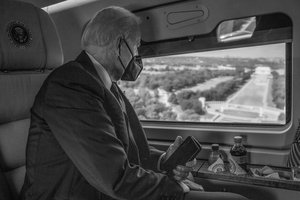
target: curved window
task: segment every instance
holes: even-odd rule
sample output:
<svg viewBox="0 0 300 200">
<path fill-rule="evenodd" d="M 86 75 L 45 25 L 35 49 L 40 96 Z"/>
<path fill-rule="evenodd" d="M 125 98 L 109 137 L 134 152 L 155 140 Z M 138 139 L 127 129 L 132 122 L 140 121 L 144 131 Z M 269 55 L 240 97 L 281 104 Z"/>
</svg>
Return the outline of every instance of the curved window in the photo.
<svg viewBox="0 0 300 200">
<path fill-rule="evenodd" d="M 197 53 L 191 53 L 168 56 L 148 58 L 143 59 L 144 69 L 137 81 L 133 82 L 121 82 L 121 86 L 129 99 L 138 115 L 141 120 L 175 121 L 188 122 L 235 123 L 286 124 L 286 44 L 284 43 L 238 48 Z"/>
</svg>

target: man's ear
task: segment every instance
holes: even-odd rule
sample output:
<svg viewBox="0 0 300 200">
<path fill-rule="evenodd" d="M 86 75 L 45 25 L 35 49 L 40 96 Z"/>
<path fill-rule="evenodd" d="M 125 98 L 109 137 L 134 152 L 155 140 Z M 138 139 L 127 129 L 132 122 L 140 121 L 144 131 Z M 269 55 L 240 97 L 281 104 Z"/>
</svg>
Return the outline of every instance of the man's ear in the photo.
<svg viewBox="0 0 300 200">
<path fill-rule="evenodd" d="M 90 55 L 94 56 L 94 55 L 97 51 L 98 47 L 95 45 L 89 45 L 85 47 L 85 51 L 87 51 Z"/>
</svg>

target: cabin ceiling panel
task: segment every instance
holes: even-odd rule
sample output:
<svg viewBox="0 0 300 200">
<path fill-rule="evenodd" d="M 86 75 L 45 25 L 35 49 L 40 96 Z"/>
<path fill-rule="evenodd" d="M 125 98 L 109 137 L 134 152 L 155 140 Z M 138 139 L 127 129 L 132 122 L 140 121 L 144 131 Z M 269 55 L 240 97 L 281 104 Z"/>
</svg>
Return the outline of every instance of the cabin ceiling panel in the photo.
<svg viewBox="0 0 300 200">
<path fill-rule="evenodd" d="M 170 2 L 179 1 L 177 0 L 153 0 L 149 1 L 145 0 L 6 0 L 9 1 L 20 1 L 27 2 L 33 4 L 38 7 L 43 8 L 49 6 L 54 6 L 56 11 L 57 10 L 61 11 L 61 9 L 70 9 L 81 6 L 90 4 L 98 7 L 102 7 L 112 5 L 117 5 L 127 7 L 132 7 L 136 10 L 137 9 L 141 9 L 146 7 L 150 7 Z"/>
<path fill-rule="evenodd" d="M 295 4 L 299 5 L 299 3 L 294 0 L 281 1 L 267 0 L 262 1 L 258 0 L 253 0 L 249 1 L 245 0 L 195 0 L 193 1 L 182 1 L 171 4 L 161 6 L 136 12 L 137 15 L 141 17 L 142 21 L 142 40 L 148 42 L 179 38 L 188 36 L 203 35 L 212 32 L 222 21 L 273 13 L 286 13 L 290 16 L 298 13 L 293 13 Z"/>
<path fill-rule="evenodd" d="M 34 5 L 41 8 L 47 6 L 55 4 L 66 1 L 68 0 L 14 0 L 15 1 L 21 1 L 33 4 Z M 12 1 L 14 1 L 12 0 L 10 0 Z"/>
<path fill-rule="evenodd" d="M 50 14 L 55 23 L 62 42 L 63 50 L 66 62 L 75 58 L 80 52 L 80 39 L 83 25 L 98 11 L 105 7 L 114 5 L 121 6 L 133 11 L 151 7 L 158 5 L 169 3 L 175 0 L 126 0 L 97 0 L 99 1 L 91 0 L 84 0 L 75 2 L 75 0 L 69 0 L 64 2 L 47 7 L 43 9 Z"/>
</svg>

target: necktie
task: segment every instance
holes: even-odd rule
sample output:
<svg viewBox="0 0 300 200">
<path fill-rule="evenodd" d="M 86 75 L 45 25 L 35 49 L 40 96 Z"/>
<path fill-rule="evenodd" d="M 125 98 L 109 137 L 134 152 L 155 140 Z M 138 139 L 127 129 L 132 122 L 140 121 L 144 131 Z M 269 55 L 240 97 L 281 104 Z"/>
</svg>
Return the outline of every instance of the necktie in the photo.
<svg viewBox="0 0 300 200">
<path fill-rule="evenodd" d="M 117 99 L 120 104 L 121 107 L 123 112 L 126 114 L 126 107 L 123 99 L 120 93 L 119 94 L 119 90 L 117 84 L 114 82 L 113 82 L 111 87 L 111 91 Z"/>
<path fill-rule="evenodd" d="M 111 87 L 111 91 L 117 99 L 120 104 L 121 107 L 125 118 L 127 129 L 128 134 L 129 138 L 130 145 L 129 146 L 129 151 L 128 158 L 132 163 L 139 164 L 140 162 L 139 154 L 138 153 L 138 149 L 134 139 L 128 118 L 126 108 L 125 103 L 119 91 L 117 84 L 114 82 L 113 82 Z"/>
<path fill-rule="evenodd" d="M 113 82 L 111 86 L 111 91 L 118 100 L 119 102 L 121 97 L 119 93 L 117 84 L 114 82 Z"/>
</svg>

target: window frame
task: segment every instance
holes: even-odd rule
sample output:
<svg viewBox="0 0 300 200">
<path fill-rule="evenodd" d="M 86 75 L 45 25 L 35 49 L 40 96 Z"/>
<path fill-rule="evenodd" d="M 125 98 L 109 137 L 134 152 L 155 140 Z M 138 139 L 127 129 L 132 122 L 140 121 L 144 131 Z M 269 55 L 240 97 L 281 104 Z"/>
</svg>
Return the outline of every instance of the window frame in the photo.
<svg viewBox="0 0 300 200">
<path fill-rule="evenodd" d="M 286 95 L 286 125 L 281 125 L 273 124 L 269 125 L 261 124 L 243 124 L 193 122 L 176 122 L 145 120 L 141 120 L 143 126 L 149 140 L 164 141 L 171 141 L 175 139 L 177 135 L 185 136 L 192 135 L 204 144 L 218 143 L 222 145 L 230 145 L 233 143 L 232 138 L 236 135 L 241 135 L 244 137 L 246 146 L 250 147 L 276 149 L 287 149 L 292 142 L 291 137 L 286 137 L 287 134 L 291 135 L 291 132 L 297 128 L 298 124 L 293 123 L 293 112 L 291 112 L 293 103 L 292 89 L 293 79 L 292 73 L 293 69 L 292 62 L 292 44 L 293 40 L 292 35 L 293 30 L 291 26 L 272 29 L 272 34 L 270 34 L 270 29 L 264 29 L 262 28 L 255 32 L 251 38 L 247 39 L 223 43 L 218 42 L 216 35 L 217 26 L 211 33 L 205 35 L 191 36 L 174 39 L 151 42 L 142 42 L 139 52 L 142 58 L 147 58 L 170 55 L 188 53 L 230 49 L 233 48 L 246 47 L 271 44 L 282 43 L 286 43 L 286 89 L 288 89 Z M 267 142 L 272 138 L 272 143 Z M 268 41 L 264 41 L 267 36 Z M 219 24 L 223 22 L 222 20 Z"/>
<path fill-rule="evenodd" d="M 286 77 L 285 82 L 286 90 L 286 123 L 284 124 L 270 124 L 250 123 L 243 123 L 239 122 L 229 123 L 221 122 L 215 123 L 215 124 L 226 125 L 224 126 L 242 127 L 246 127 L 250 125 L 256 125 L 256 126 L 265 128 L 277 126 L 280 127 L 285 126 L 290 122 L 291 118 L 290 112 L 291 110 L 291 96 L 290 91 L 292 79 L 291 74 L 291 68 L 292 70 L 291 62 L 291 58 L 292 54 L 291 50 L 292 46 L 292 43 L 277 43 L 280 44 L 285 44 L 285 48 L 286 52 L 285 59 L 286 63 L 285 70 Z M 206 122 L 180 121 L 165 121 L 161 120 L 161 121 L 157 120 L 153 120 L 149 119 L 145 120 L 141 120 L 141 121 L 148 125 L 151 124 L 157 124 L 161 123 L 166 124 L 173 126 L 179 123 L 184 124 L 186 124 L 193 127 L 198 127 L 199 124 L 203 125 L 204 124 L 209 125 L 214 123 L 210 122 Z M 248 46 L 246 47 L 256 46 L 258 45 L 250 45 L 252 46 Z M 276 43 L 269 43 L 272 44 L 278 44 Z M 194 53 L 199 53 L 197 52 L 191 52 Z M 154 57 L 149 57 L 152 58 L 156 58 Z M 229 48 L 227 49 L 231 49 L 233 48 Z"/>
</svg>

